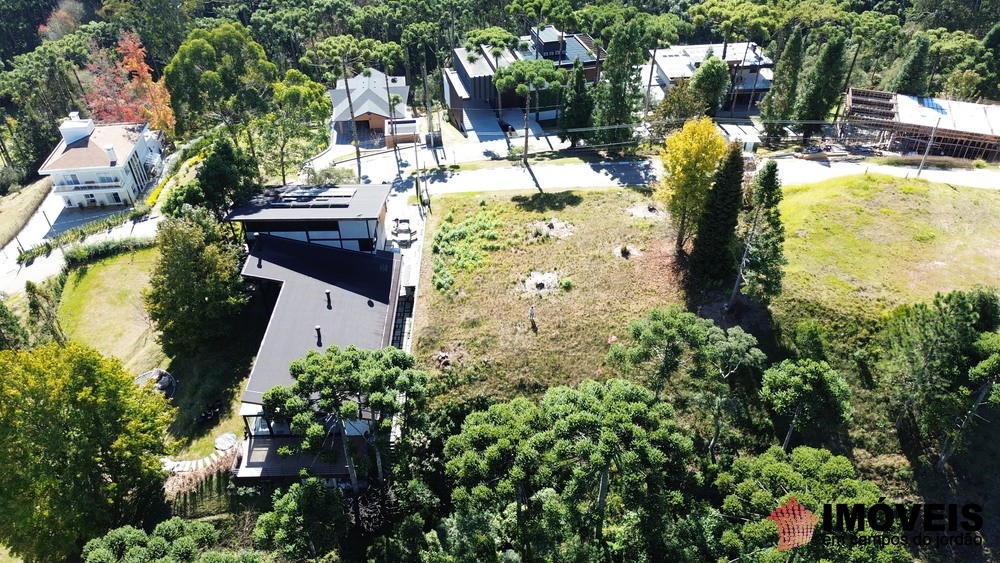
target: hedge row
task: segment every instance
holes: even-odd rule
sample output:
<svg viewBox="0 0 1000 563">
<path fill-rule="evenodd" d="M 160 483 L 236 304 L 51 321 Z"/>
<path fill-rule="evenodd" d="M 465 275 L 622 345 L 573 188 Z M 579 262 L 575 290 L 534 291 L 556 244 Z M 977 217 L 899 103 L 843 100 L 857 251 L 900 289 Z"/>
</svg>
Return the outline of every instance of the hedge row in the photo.
<svg viewBox="0 0 1000 563">
<path fill-rule="evenodd" d="M 147 237 L 129 237 L 122 239 L 113 239 L 85 245 L 81 244 L 76 244 L 68 248 L 64 254 L 67 268 L 76 268 L 104 258 L 141 249 L 150 248 L 155 245 L 155 239 Z"/>
<path fill-rule="evenodd" d="M 140 204 L 134 208 L 111 215 L 101 220 L 89 223 L 62 233 L 40 244 L 23 251 L 18 255 L 17 262 L 21 264 L 29 264 L 36 258 L 40 256 L 48 256 L 53 249 L 72 243 L 83 241 L 87 236 L 108 231 L 130 220 L 134 221 L 149 214 L 151 208 Z"/>
</svg>

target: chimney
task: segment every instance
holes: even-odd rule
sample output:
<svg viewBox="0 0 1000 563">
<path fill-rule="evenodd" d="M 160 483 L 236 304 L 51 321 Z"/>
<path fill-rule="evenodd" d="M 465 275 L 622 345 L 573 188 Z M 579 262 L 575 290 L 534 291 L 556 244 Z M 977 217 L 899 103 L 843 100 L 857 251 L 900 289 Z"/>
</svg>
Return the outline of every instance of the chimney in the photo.
<svg viewBox="0 0 1000 563">
<path fill-rule="evenodd" d="M 107 155 L 112 166 L 116 165 L 117 161 L 117 157 L 115 149 L 113 145 L 105 145 L 104 149 Z"/>
<path fill-rule="evenodd" d="M 67 145 L 88 137 L 96 129 L 92 119 L 81 119 L 78 112 L 71 112 L 68 119 L 64 120 L 59 126 L 60 132 L 64 140 Z"/>
</svg>

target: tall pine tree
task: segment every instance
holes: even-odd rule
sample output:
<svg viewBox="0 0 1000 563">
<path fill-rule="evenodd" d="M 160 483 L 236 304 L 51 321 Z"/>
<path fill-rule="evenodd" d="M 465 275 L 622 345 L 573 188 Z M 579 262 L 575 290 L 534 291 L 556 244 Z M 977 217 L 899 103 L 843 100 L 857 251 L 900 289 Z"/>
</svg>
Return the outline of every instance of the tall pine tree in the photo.
<svg viewBox="0 0 1000 563">
<path fill-rule="evenodd" d="M 581 61 L 577 59 L 570 74 L 566 91 L 564 109 L 559 118 L 559 138 L 564 141 L 569 140 L 572 148 L 576 146 L 579 141 L 587 139 L 590 135 L 590 131 L 576 131 L 575 129 L 586 128 L 590 127 L 594 106 L 594 100 Z"/>
<path fill-rule="evenodd" d="M 930 42 L 926 36 L 921 35 L 914 41 L 914 47 L 909 56 L 904 62 L 898 73 L 889 84 L 888 89 L 896 93 L 915 96 L 923 96 L 927 94 L 929 78 L 928 71 L 928 61 Z"/>
<path fill-rule="evenodd" d="M 736 244 L 736 230 L 742 198 L 742 182 L 744 170 L 742 146 L 734 142 L 729 145 L 727 153 L 720 167 L 715 174 L 714 185 L 708 194 L 704 210 L 698 222 L 697 233 L 690 261 L 692 273 L 701 279 L 721 280 L 731 273 L 734 264 Z"/>
<path fill-rule="evenodd" d="M 838 98 L 846 70 L 844 61 L 845 39 L 839 36 L 832 39 L 821 48 L 815 64 L 805 79 L 802 92 L 797 100 L 795 113 L 798 120 L 815 122 L 802 125 L 804 139 L 808 140 L 811 135 L 821 129 L 821 124 L 816 122 L 825 121 Z"/>
<path fill-rule="evenodd" d="M 756 177 L 753 192 L 754 218 L 747 244 L 745 267 L 742 274 L 748 295 L 760 303 L 766 304 L 780 294 L 782 287 L 783 267 L 787 262 L 783 251 L 784 229 L 778 206 L 782 198 L 781 184 L 777 174 L 777 163 L 770 159 Z"/>
<path fill-rule="evenodd" d="M 785 124 L 781 122 L 791 120 L 794 111 L 803 56 L 802 33 L 796 28 L 788 39 L 774 74 L 774 81 L 768 93 L 761 104 L 761 111 L 760 115 L 765 129 L 767 144 L 774 144 L 782 137 Z"/>
<path fill-rule="evenodd" d="M 643 36 L 641 27 L 636 19 L 619 21 L 615 23 L 608 46 L 603 75 L 605 79 L 600 85 L 596 102 L 595 123 L 602 128 L 598 136 L 600 142 L 609 145 L 608 149 L 619 151 L 635 141 L 634 130 L 641 92 L 638 69 L 645 59 L 645 52 L 642 43 Z"/>
</svg>

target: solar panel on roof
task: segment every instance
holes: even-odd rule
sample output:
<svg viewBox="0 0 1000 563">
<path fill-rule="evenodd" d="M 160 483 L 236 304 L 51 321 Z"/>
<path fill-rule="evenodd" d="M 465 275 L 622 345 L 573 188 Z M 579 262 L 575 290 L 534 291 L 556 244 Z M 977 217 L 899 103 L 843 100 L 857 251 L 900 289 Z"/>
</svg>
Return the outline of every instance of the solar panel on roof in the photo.
<svg viewBox="0 0 1000 563">
<path fill-rule="evenodd" d="M 318 186 L 320 187 L 305 187 L 288 190 L 280 194 L 269 204 L 273 207 L 288 208 L 317 208 L 348 207 L 356 192 L 356 188 L 330 187 Z"/>
</svg>

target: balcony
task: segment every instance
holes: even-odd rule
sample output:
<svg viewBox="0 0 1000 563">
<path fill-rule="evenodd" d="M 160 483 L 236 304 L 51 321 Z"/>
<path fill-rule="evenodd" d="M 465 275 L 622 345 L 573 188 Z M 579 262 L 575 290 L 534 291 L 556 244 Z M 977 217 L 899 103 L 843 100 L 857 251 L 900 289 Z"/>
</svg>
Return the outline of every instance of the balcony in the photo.
<svg viewBox="0 0 1000 563">
<path fill-rule="evenodd" d="M 53 185 L 55 192 L 71 192 L 75 191 L 120 189 L 125 187 L 125 182 L 84 182 L 78 183 L 58 182 Z"/>
</svg>

